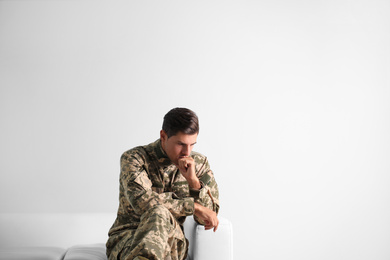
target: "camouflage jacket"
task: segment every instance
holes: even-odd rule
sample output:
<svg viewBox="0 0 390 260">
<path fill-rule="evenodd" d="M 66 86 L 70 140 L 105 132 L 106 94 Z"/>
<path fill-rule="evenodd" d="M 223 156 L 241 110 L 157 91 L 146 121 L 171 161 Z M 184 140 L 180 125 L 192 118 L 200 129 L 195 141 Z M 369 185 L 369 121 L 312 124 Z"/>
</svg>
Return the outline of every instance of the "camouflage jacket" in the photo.
<svg viewBox="0 0 390 260">
<path fill-rule="evenodd" d="M 107 243 L 107 255 L 119 242 L 123 243 L 122 239 L 130 239 L 127 235 L 128 231 L 136 229 L 140 221 L 141 215 L 147 210 L 156 205 L 164 205 L 178 221 L 182 226 L 186 216 L 193 215 L 194 211 L 194 201 L 219 213 L 219 196 L 217 184 L 206 157 L 193 151 L 190 156 L 196 161 L 195 170 L 202 186 L 200 190 L 190 190 L 187 182 L 178 169 L 170 160 L 161 147 L 160 138 L 155 142 L 145 146 L 140 146 L 125 152 L 121 157 L 120 189 L 119 200 L 119 206 L 116 219 L 109 232 L 109 239 Z M 199 223 L 200 221 L 194 216 Z"/>
</svg>

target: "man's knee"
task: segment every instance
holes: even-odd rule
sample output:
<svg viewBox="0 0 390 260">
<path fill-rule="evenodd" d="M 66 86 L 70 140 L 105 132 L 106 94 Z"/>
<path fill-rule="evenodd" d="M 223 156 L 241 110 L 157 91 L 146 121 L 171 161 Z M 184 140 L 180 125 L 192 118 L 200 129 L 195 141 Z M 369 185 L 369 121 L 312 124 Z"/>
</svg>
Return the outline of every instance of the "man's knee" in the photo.
<svg viewBox="0 0 390 260">
<path fill-rule="evenodd" d="M 157 205 L 155 206 L 150 208 L 148 211 L 153 213 L 154 214 L 162 215 L 166 216 L 170 216 L 171 214 L 170 212 L 165 206 L 161 205 Z"/>
<path fill-rule="evenodd" d="M 181 228 L 179 224 L 169 210 L 164 206 L 158 205 L 149 209 L 142 214 L 140 224 L 130 242 L 129 247 L 125 248 L 121 254 L 121 258 L 126 259 L 133 259 L 137 256 L 142 256 L 148 259 L 169 259 L 166 257 L 173 255 L 182 255 L 186 252 L 187 246 L 185 238 Z M 182 259 L 180 258 L 172 258 L 175 259 Z"/>
<path fill-rule="evenodd" d="M 152 230 L 156 230 L 161 236 L 165 233 L 167 237 L 173 237 L 181 240 L 185 240 L 183 232 L 179 224 L 175 218 L 171 213 L 166 207 L 161 205 L 158 205 L 151 208 L 144 213 L 141 218 L 141 223 L 142 229 Z"/>
</svg>

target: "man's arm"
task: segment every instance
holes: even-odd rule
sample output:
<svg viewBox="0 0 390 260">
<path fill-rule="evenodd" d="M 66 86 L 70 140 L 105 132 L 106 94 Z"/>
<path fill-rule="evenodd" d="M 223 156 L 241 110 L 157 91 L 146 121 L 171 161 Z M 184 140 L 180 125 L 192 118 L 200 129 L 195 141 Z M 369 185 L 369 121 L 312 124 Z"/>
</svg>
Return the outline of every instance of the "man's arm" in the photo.
<svg viewBox="0 0 390 260">
<path fill-rule="evenodd" d="M 133 152 L 122 155 L 121 159 L 121 174 L 120 181 L 124 191 L 124 196 L 136 213 L 141 216 L 145 211 L 157 205 L 163 205 L 177 218 L 183 216 L 188 216 L 194 214 L 194 198 L 189 198 L 191 197 L 181 199 L 177 198 L 172 192 L 167 192 L 159 194 L 152 190 L 152 183 L 148 176 L 145 167 L 145 161 L 144 157 L 136 152 Z"/>
<path fill-rule="evenodd" d="M 204 224 L 206 230 L 211 229 L 217 230 L 219 222 L 217 216 L 219 210 L 218 193 L 218 188 L 211 170 L 210 169 L 206 158 L 196 170 L 196 160 L 200 161 L 200 158 L 185 157 L 180 159 L 178 167 L 182 175 L 186 178 L 191 192 L 195 199 L 194 212 L 195 219 L 202 224 Z"/>
</svg>

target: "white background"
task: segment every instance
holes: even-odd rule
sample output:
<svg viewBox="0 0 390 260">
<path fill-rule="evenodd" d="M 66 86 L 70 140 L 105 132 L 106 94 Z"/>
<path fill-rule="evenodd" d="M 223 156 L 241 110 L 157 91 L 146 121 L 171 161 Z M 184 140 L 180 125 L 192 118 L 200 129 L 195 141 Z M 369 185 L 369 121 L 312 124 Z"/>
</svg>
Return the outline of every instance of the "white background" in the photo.
<svg viewBox="0 0 390 260">
<path fill-rule="evenodd" d="M 231 220 L 234 228 L 234 259 L 299 260 L 390 259 L 390 38 L 390 2 L 378 0 L 354 1 L 290 1 L 286 0 L 246 1 L 31 1 L 0 1 L 0 212 L 116 212 L 118 202 L 119 158 L 122 152 L 134 146 L 150 143 L 158 138 L 163 116 L 171 108 L 181 106 L 193 109 L 200 118 L 201 130 L 195 150 L 208 156 L 220 188 L 221 215 Z"/>
</svg>

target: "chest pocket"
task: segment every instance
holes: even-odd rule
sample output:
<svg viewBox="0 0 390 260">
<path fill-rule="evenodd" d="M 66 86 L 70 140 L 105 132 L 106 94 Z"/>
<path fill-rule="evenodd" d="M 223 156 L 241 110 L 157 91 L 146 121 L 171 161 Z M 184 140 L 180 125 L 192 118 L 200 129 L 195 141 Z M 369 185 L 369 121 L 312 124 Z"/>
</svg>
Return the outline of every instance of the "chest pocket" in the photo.
<svg viewBox="0 0 390 260">
<path fill-rule="evenodd" d="M 150 190 L 152 187 L 152 183 L 147 174 L 145 170 L 146 169 L 142 169 L 140 173 L 138 175 L 134 180 L 134 182 L 138 184 L 146 190 Z"/>
</svg>

